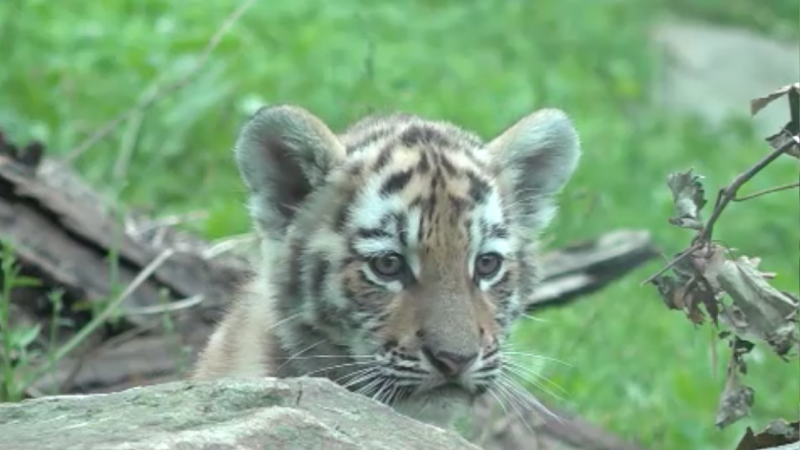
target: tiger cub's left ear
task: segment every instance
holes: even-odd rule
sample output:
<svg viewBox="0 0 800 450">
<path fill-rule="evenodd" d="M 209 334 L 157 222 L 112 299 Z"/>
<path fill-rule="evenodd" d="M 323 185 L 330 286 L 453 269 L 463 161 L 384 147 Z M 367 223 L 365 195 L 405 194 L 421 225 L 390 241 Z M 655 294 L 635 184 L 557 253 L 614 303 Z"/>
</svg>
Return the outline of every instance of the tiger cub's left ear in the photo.
<svg viewBox="0 0 800 450">
<path fill-rule="evenodd" d="M 541 230 L 552 220 L 556 210 L 555 198 L 568 182 L 577 168 L 581 153 L 580 139 L 571 119 L 562 111 L 557 109 L 542 109 L 523 118 L 486 144 L 487 149 L 497 168 L 497 176 L 510 192 L 512 206 L 527 225 L 535 230 Z"/>
</svg>

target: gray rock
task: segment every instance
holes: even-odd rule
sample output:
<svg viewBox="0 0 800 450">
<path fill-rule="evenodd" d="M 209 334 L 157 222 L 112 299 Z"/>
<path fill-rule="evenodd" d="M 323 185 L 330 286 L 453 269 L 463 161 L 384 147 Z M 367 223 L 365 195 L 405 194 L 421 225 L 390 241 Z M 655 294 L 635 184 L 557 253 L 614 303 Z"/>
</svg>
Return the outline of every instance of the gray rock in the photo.
<svg viewBox="0 0 800 450">
<path fill-rule="evenodd" d="M 765 95 L 785 85 L 798 82 L 800 78 L 800 48 L 796 42 L 778 42 L 743 28 L 705 24 L 680 20 L 670 20 L 661 24 L 654 30 L 653 37 L 655 43 L 664 53 L 664 70 L 655 93 L 658 101 L 669 110 L 696 114 L 713 126 L 731 117 L 749 118 L 750 99 Z M 772 103 L 752 119 L 754 128 L 760 137 L 774 134 L 789 120 L 788 105 L 785 98 Z"/>
<path fill-rule="evenodd" d="M 442 430 L 400 415 L 390 408 L 363 396 L 353 394 L 325 379 L 317 378 L 286 379 L 226 380 L 210 382 L 176 382 L 140 387 L 109 394 L 58 396 L 0 405 L 0 450 L 13 450 L 280 450 L 284 449 L 313 450 L 357 449 L 392 450 L 479 450 L 454 432 Z"/>
</svg>

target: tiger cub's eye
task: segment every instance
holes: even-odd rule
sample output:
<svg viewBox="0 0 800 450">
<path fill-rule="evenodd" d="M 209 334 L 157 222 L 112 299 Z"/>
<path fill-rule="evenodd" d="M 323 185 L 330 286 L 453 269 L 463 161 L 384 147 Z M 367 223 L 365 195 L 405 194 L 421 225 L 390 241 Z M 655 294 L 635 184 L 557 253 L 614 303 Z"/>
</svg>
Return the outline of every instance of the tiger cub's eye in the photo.
<svg viewBox="0 0 800 450">
<path fill-rule="evenodd" d="M 485 279 L 490 278 L 497 274 L 502 266 L 503 259 L 498 253 L 487 253 L 477 256 L 475 263 L 475 273 L 477 277 Z"/>
<path fill-rule="evenodd" d="M 370 259 L 369 263 L 370 269 L 378 275 L 385 278 L 394 278 L 402 274 L 405 267 L 405 261 L 403 257 L 396 253 L 389 253 Z"/>
</svg>

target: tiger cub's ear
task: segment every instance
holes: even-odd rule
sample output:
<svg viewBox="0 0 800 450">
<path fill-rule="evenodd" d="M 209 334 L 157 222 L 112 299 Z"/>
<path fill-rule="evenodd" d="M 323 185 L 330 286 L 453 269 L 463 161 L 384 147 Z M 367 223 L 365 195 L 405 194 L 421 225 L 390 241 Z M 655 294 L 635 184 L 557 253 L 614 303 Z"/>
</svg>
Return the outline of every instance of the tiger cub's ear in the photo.
<svg viewBox="0 0 800 450">
<path fill-rule="evenodd" d="M 526 225 L 534 230 L 540 230 L 547 226 L 555 214 L 556 208 L 555 198 L 572 176 L 577 167 L 581 154 L 581 148 L 578 133 L 571 120 L 563 111 L 555 109 L 542 109 L 523 118 L 497 136 L 486 145 L 498 171 L 497 176 L 509 188 L 514 212 Z"/>
<path fill-rule="evenodd" d="M 345 158 L 346 150 L 341 142 L 322 120 L 302 108 L 288 105 L 263 107 L 243 126 L 235 145 L 235 158 L 242 177 L 250 193 L 249 206 L 253 218 L 261 232 L 276 238 L 281 237 L 298 207 L 313 190 L 321 186 L 330 170 Z"/>
</svg>

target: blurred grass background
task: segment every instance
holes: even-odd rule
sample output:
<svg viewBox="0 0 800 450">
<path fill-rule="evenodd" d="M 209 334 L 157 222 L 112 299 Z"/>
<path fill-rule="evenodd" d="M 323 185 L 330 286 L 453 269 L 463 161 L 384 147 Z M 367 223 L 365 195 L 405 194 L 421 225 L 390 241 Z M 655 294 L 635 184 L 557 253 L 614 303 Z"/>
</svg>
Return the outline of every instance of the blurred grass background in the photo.
<svg viewBox="0 0 800 450">
<path fill-rule="evenodd" d="M 86 152 L 75 162 L 91 183 L 107 188 L 121 203 L 166 214 L 204 210 L 210 213 L 199 229 L 211 239 L 249 231 L 241 185 L 230 155 L 231 142 L 247 114 L 261 103 L 291 102 L 306 106 L 336 129 L 372 110 L 399 109 L 457 122 L 486 136 L 497 132 L 526 112 L 546 104 L 561 107 L 574 116 L 585 144 L 584 162 L 563 198 L 561 214 L 549 232 L 550 246 L 591 238 L 617 227 L 649 229 L 667 255 L 682 250 L 692 235 L 666 224 L 673 207 L 665 181 L 667 173 L 692 167 L 705 176 L 709 197 L 768 149 L 747 127 L 734 123 L 721 130 L 710 130 L 689 117 L 666 116 L 650 99 L 650 89 L 661 60 L 648 42 L 648 30 L 666 12 L 746 27 L 797 40 L 798 6 L 797 0 L 504 0 L 410 0 L 405 2 L 296 0 L 258 3 L 229 32 L 200 73 L 188 85 Z M 707 326 L 695 328 L 678 312 L 667 311 L 653 288 L 639 283 L 661 266 L 658 261 L 634 273 L 616 285 L 569 308 L 540 314 L 544 322 L 525 321 L 517 337 L 528 349 L 569 363 L 550 367 L 545 374 L 564 389 L 561 400 L 536 390 L 545 399 L 567 406 L 600 425 L 653 449 L 731 449 L 747 425 L 760 428 L 775 417 L 797 418 L 800 369 L 758 349 L 754 352 L 747 381 L 757 392 L 752 416 L 720 432 L 712 426 L 724 377 L 725 347 L 718 345 L 720 361 L 712 368 L 713 333 Z M 69 0 L 2 0 L 0 8 L 0 127 L 18 142 L 41 138 L 53 152 L 67 153 L 104 122 L 129 107 L 155 85 L 182 75 L 191 68 L 212 34 L 237 3 L 233 1 L 118 0 L 112 3 Z M 715 236 L 749 255 L 762 256 L 764 270 L 778 272 L 777 287 L 797 291 L 798 257 L 797 192 L 788 191 L 729 208 Z M 747 193 L 797 179 L 797 164 L 780 160 L 747 186 Z"/>
</svg>

